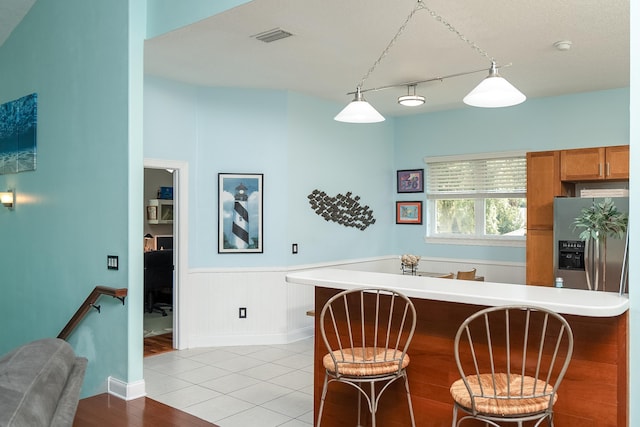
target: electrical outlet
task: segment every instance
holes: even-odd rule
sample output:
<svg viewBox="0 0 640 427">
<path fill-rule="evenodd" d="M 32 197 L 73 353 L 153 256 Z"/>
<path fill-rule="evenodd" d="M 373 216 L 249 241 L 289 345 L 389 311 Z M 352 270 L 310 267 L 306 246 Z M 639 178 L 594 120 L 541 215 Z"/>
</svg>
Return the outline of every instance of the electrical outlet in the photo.
<svg viewBox="0 0 640 427">
<path fill-rule="evenodd" d="M 292 254 L 297 254 L 298 252 L 298 245 L 297 243 L 293 243 L 292 246 Z"/>
<path fill-rule="evenodd" d="M 239 310 L 239 318 L 243 319 L 247 317 L 247 311 L 246 307 L 240 307 Z"/>
</svg>

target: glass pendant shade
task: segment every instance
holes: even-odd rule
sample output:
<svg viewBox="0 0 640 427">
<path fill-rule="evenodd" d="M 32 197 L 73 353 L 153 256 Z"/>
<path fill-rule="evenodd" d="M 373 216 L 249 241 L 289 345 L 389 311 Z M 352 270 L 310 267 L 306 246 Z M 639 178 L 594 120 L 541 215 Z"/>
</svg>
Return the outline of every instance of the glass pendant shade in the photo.
<svg viewBox="0 0 640 427">
<path fill-rule="evenodd" d="M 490 108 L 506 107 L 520 104 L 526 100 L 526 96 L 498 74 L 495 62 L 493 62 L 488 76 L 469 93 L 463 98 L 463 102 L 468 105 L 477 107 Z"/>
<path fill-rule="evenodd" d="M 354 100 L 347 105 L 339 114 L 334 117 L 334 120 L 342 122 L 353 123 L 370 123 L 381 122 L 385 120 L 385 118 L 363 98 L 359 88 L 358 87 Z"/>
</svg>

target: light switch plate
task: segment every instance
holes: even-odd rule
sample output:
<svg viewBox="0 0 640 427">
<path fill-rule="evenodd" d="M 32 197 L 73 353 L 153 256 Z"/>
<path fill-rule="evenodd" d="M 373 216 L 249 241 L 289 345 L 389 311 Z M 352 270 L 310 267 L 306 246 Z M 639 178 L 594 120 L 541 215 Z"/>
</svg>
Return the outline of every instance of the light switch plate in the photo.
<svg viewBox="0 0 640 427">
<path fill-rule="evenodd" d="M 110 270 L 118 270 L 119 268 L 119 261 L 118 256 L 112 255 L 108 255 L 107 258 L 107 268 Z"/>
</svg>

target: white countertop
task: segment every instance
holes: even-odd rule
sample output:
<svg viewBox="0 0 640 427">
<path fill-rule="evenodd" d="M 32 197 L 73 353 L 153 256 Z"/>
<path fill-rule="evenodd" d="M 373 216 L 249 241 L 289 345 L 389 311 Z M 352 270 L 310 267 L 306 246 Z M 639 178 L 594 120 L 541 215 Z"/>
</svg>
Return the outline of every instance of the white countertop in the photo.
<svg viewBox="0 0 640 427">
<path fill-rule="evenodd" d="M 628 297 L 617 293 L 558 288 L 448 279 L 328 268 L 310 270 L 287 274 L 286 281 L 290 283 L 337 289 L 349 289 L 361 287 L 369 287 L 394 289 L 412 298 L 490 306 L 515 305 L 529 305 L 540 306 L 564 314 L 591 317 L 614 317 L 628 311 Z"/>
</svg>

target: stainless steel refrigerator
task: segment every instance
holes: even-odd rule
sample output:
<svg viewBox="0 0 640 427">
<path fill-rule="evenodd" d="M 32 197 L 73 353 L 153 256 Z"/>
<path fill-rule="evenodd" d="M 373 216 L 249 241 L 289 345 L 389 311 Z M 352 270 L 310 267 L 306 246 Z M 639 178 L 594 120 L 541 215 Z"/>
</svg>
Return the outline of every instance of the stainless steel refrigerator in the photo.
<svg viewBox="0 0 640 427">
<path fill-rule="evenodd" d="M 627 238 L 626 234 L 622 239 L 607 237 L 606 254 L 606 274 L 604 283 L 600 282 L 597 290 L 594 284 L 595 268 L 592 261 L 594 250 L 578 237 L 582 230 L 574 228 L 574 222 L 584 208 L 592 206 L 594 202 L 602 202 L 605 198 L 563 198 L 559 197 L 554 200 L 554 269 L 555 277 L 563 278 L 563 286 L 569 288 L 588 290 L 587 273 L 590 274 L 591 290 L 614 292 L 620 292 L 621 276 L 625 268 L 623 268 Z M 628 213 L 629 205 L 627 197 L 610 197 L 617 209 L 622 212 Z M 623 288 L 625 290 L 626 276 L 622 276 L 623 282 Z M 603 268 L 597 272 L 602 280 Z"/>
</svg>

